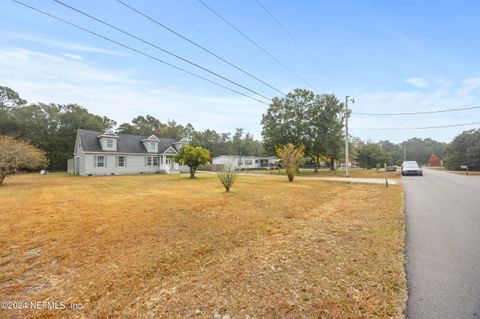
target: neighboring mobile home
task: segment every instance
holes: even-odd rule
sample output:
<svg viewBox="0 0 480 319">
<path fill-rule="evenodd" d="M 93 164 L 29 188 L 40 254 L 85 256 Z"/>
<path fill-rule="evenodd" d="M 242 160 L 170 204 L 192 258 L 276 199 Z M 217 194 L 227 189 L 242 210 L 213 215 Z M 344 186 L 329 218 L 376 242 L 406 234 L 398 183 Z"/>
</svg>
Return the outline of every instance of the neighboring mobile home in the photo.
<svg viewBox="0 0 480 319">
<path fill-rule="evenodd" d="M 117 134 L 112 131 L 102 132 L 79 129 L 77 133 L 74 151 L 74 157 L 68 161 L 68 172 L 84 176 L 97 175 L 135 174 L 152 173 L 178 173 L 181 171 L 187 171 L 189 167 L 181 166 L 173 161 L 173 157 L 181 147 L 188 143 L 183 139 L 179 140 L 163 138 L 159 138 L 154 135 L 148 137 L 124 134 Z"/>
<path fill-rule="evenodd" d="M 212 164 L 217 165 L 224 165 L 231 162 L 235 163 L 236 167 L 240 169 L 270 169 L 277 168 L 279 159 L 275 157 L 247 156 L 240 156 L 222 155 L 216 157 L 212 159 Z"/>
</svg>

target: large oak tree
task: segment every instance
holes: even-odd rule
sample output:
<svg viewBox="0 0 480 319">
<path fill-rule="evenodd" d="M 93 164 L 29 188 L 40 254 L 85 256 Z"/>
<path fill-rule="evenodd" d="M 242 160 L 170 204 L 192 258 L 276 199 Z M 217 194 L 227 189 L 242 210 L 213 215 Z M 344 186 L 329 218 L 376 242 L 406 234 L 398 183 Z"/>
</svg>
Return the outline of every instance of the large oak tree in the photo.
<svg viewBox="0 0 480 319">
<path fill-rule="evenodd" d="M 305 145 L 305 154 L 311 156 L 314 162 L 318 163 L 321 158 L 328 158 L 332 163 L 339 158 L 342 153 L 342 147 L 344 139 L 343 127 L 343 123 L 345 119 L 344 104 L 339 101 L 334 94 L 326 94 L 320 95 L 305 89 L 296 89 L 282 98 L 275 97 L 263 117 L 262 122 L 263 127 L 262 134 L 264 140 L 265 148 L 270 151 L 274 151 L 277 146 L 286 145 L 290 143 L 297 147 L 301 145 Z"/>
</svg>

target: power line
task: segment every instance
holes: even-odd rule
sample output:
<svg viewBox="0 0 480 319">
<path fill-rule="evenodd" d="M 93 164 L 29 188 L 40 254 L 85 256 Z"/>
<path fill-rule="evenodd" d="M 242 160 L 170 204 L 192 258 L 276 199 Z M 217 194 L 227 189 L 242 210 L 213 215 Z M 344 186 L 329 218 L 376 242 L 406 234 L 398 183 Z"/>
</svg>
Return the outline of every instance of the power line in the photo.
<svg viewBox="0 0 480 319">
<path fill-rule="evenodd" d="M 476 109 L 480 109 L 480 106 L 472 106 L 474 107 L 456 108 L 449 109 L 430 111 L 411 112 L 393 113 L 370 113 L 354 112 L 351 114 L 358 115 L 379 116 L 396 116 L 411 115 L 432 114 L 439 113 L 452 112 L 468 110 Z"/>
<path fill-rule="evenodd" d="M 285 64 L 274 56 L 255 41 L 247 35 L 225 18 L 212 8 L 205 3 L 205 2 L 201 0 L 196 0 L 199 2 L 210 11 L 219 18 L 240 34 L 246 39 L 280 65 L 290 73 L 296 77 L 298 79 L 310 87 L 314 87 L 312 85 L 301 77 L 295 72 L 291 69 Z"/>
<path fill-rule="evenodd" d="M 318 67 L 322 69 L 321 65 L 318 62 L 292 35 L 291 34 L 267 8 L 262 4 L 260 0 L 255 0 L 260 7 L 269 15 L 272 19 L 295 44 L 313 61 Z"/>
<path fill-rule="evenodd" d="M 128 4 L 121 0 L 114 0 L 131 10 L 151 21 L 161 27 L 190 43 L 220 60 L 236 69 L 270 88 L 283 95 L 287 95 L 277 88 L 245 70 L 222 57 L 196 42 L 167 26 L 155 19 L 143 12 Z"/>
<path fill-rule="evenodd" d="M 398 130 L 418 130 L 437 129 L 448 128 L 475 125 L 480 125 L 480 122 L 474 122 L 472 123 L 464 123 L 460 124 L 444 125 L 437 126 L 421 127 L 405 127 L 385 128 L 352 128 L 350 129 L 357 130 L 383 131 Z"/>
<path fill-rule="evenodd" d="M 174 57 L 183 61 L 200 69 L 218 77 L 233 84 L 259 96 L 268 100 L 272 100 L 270 98 L 256 91 L 249 88 L 215 72 L 189 60 L 169 51 L 154 44 L 115 26 L 93 16 L 81 10 L 75 8 L 58 0 L 52 0 L 59 4 L 64 6 L 85 16 L 91 19 L 103 24 L 120 32 L 137 40 L 157 49 Z"/>
<path fill-rule="evenodd" d="M 16 3 L 57 20 L 74 27 L 78 29 L 91 34 L 98 37 L 122 47 L 154 60 L 158 62 L 198 78 L 243 96 L 256 101 L 260 103 L 268 105 L 268 103 L 226 86 L 222 84 L 177 66 L 168 62 L 164 61 L 149 54 L 107 37 L 95 32 L 80 26 L 61 18 L 32 6 L 29 5 L 17 0 L 12 0 Z"/>
</svg>

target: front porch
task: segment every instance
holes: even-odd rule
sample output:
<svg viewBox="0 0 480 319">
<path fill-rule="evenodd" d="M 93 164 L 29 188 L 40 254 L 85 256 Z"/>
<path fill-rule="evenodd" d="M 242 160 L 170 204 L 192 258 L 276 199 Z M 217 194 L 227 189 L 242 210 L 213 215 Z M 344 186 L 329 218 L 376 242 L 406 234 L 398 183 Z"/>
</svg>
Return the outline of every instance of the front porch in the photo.
<svg viewBox="0 0 480 319">
<path fill-rule="evenodd" d="M 168 154 L 166 153 L 159 156 L 159 162 L 158 169 L 160 173 L 171 174 L 178 174 L 182 171 L 182 167 L 177 163 L 173 161 L 175 160 L 173 159 L 175 154 Z"/>
<path fill-rule="evenodd" d="M 164 154 L 159 156 L 159 164 L 158 169 L 159 173 L 168 174 L 178 174 L 186 172 L 190 171 L 189 170 L 188 166 L 180 165 L 173 160 L 174 156 L 173 154 Z"/>
</svg>

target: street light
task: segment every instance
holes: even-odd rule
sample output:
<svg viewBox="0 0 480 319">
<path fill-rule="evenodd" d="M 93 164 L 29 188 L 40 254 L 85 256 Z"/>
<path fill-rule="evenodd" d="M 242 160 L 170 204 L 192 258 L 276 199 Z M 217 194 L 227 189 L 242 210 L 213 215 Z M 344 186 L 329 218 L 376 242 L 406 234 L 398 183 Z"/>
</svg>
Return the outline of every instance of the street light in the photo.
<svg viewBox="0 0 480 319">
<path fill-rule="evenodd" d="M 348 103 L 350 100 L 353 104 L 355 102 L 353 98 L 350 98 L 350 96 L 346 96 L 345 101 L 345 127 L 346 131 L 345 142 L 345 176 L 349 178 L 349 140 L 348 125 L 349 111 L 348 107 Z"/>
</svg>

